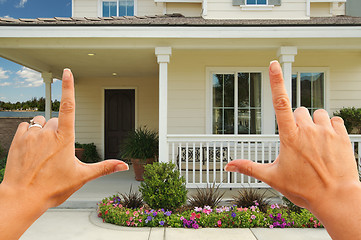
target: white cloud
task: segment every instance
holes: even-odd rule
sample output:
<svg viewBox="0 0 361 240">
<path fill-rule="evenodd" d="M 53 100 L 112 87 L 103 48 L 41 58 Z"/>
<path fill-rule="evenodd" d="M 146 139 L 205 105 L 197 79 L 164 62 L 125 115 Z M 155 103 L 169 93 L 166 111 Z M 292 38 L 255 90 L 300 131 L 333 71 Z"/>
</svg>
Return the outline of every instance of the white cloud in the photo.
<svg viewBox="0 0 361 240">
<path fill-rule="evenodd" d="M 2 16 L 1 18 L 9 18 L 13 19 L 14 18 L 8 15 L 4 15 L 6 16 Z M 0 1 L 1 1 L 2 0 L 0 0 Z"/>
<path fill-rule="evenodd" d="M 9 82 L 5 82 L 1 83 L 0 81 L 0 86 L 9 86 L 12 84 Z"/>
<path fill-rule="evenodd" d="M 22 79 L 16 83 L 17 87 L 38 87 L 42 85 L 43 84 L 43 80 L 40 73 L 25 67 L 22 68 L 22 69 L 16 72 L 16 74 Z"/>
<path fill-rule="evenodd" d="M 1 98 L 0 96 L 0 100 L 6 100 L 7 98 L 2 96 Z"/>
<path fill-rule="evenodd" d="M 15 6 L 18 8 L 23 8 L 25 4 L 28 0 L 20 0 L 19 4 Z"/>
<path fill-rule="evenodd" d="M 9 78 L 9 75 L 6 74 L 12 73 L 11 72 L 7 70 L 2 70 L 4 69 L 0 67 L 0 79 L 5 79 Z"/>
</svg>

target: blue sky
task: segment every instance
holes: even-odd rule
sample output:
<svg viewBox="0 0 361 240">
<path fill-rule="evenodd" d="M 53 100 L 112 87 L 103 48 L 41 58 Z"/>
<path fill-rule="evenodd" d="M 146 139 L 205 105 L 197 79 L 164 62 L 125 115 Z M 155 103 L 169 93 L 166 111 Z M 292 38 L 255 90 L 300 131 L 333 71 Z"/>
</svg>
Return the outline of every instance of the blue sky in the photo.
<svg viewBox="0 0 361 240">
<path fill-rule="evenodd" d="M 45 97 L 45 86 L 42 81 L 41 74 L 25 67 L 4 59 L 0 57 L 0 101 L 11 102 L 24 101 L 29 100 L 33 97 Z M 0 17 L 23 18 L 54 17 L 71 17 L 71 0 L 0 0 Z M 55 81 L 52 85 L 52 100 L 56 99 L 60 100 L 61 94 L 61 81 Z"/>
</svg>

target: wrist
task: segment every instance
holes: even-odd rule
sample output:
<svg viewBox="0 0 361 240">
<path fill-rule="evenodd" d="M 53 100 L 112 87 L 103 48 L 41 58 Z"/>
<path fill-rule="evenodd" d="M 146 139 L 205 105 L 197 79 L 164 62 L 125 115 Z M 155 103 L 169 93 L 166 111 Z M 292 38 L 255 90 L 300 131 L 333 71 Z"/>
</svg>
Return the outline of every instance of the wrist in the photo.
<svg viewBox="0 0 361 240">
<path fill-rule="evenodd" d="M 36 197 L 36 193 L 30 193 L 23 189 L 16 189 L 3 183 L 0 186 L 0 208 L 3 209 L 2 213 L 0 216 L 0 232 L 2 232 L 2 239 L 17 239 L 38 219 L 48 208 L 44 200 Z"/>
</svg>

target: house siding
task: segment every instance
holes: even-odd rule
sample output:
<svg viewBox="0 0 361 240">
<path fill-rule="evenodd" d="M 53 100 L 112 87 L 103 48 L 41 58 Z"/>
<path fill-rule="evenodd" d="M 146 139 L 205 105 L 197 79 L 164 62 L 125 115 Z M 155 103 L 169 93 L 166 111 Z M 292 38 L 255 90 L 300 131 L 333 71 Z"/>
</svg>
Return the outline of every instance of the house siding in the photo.
<svg viewBox="0 0 361 240">
<path fill-rule="evenodd" d="M 169 67 L 168 100 L 168 134 L 206 134 L 207 108 L 206 110 L 206 87 L 207 76 L 206 67 L 238 67 L 243 69 L 252 68 L 267 68 L 271 60 L 276 59 L 276 50 L 252 51 L 212 51 L 190 50 L 178 51 L 174 50 L 171 59 Z M 361 54 L 348 51 L 336 51 L 326 50 L 322 51 L 308 50 L 299 50 L 299 53 L 295 56 L 294 68 L 305 69 L 327 69 L 326 74 L 326 107 L 330 115 L 336 111 L 343 107 L 361 107 Z M 263 99 L 263 104 L 270 104 L 265 109 L 272 108 L 271 98 Z M 265 84 L 268 80 L 267 76 L 264 76 L 263 89 L 263 96 L 268 89 Z"/>
<path fill-rule="evenodd" d="M 75 86 L 76 108 L 76 141 L 83 143 L 89 143 L 93 142 L 97 147 L 97 148 L 102 157 L 104 153 L 104 89 L 113 89 L 136 88 L 136 127 L 143 126 L 145 125 L 151 129 L 158 129 L 158 118 L 159 114 L 158 109 L 158 87 L 158 76 L 146 78 L 133 78 L 89 79 L 77 79 Z"/>
<path fill-rule="evenodd" d="M 263 11 L 259 10 L 244 10 L 239 6 L 232 6 L 232 0 L 223 1 L 221 0 L 208 0 L 207 9 L 207 16 L 203 16 L 206 18 L 213 19 L 307 19 L 306 12 L 306 0 L 282 0 L 281 6 L 276 6 L 271 9 L 273 10 L 267 10 Z"/>
<path fill-rule="evenodd" d="M 137 4 L 137 16 L 155 15 L 159 15 L 163 14 L 163 3 L 155 3 L 154 0 L 136 0 Z"/>
<path fill-rule="evenodd" d="M 188 17 L 198 17 L 202 16 L 202 4 L 198 3 L 167 3 L 166 6 L 166 10 L 168 14 L 176 13 L 180 13 L 185 16 Z"/>
<path fill-rule="evenodd" d="M 74 3 L 73 10 L 74 8 L 73 17 L 97 17 L 98 15 L 98 0 L 73 0 L 73 5 Z"/>
</svg>

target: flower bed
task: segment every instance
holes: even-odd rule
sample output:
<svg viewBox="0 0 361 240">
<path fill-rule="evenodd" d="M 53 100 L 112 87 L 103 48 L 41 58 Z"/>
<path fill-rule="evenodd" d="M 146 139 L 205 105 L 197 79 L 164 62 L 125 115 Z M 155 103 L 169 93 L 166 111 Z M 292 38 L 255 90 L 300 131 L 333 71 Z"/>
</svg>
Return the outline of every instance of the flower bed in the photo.
<svg viewBox="0 0 361 240">
<path fill-rule="evenodd" d="M 102 218 L 104 222 L 110 223 L 122 226 L 137 227 L 163 227 L 186 228 L 253 228 L 257 227 L 272 228 L 316 228 L 323 227 L 319 221 L 312 213 L 303 208 L 300 213 L 293 212 L 284 207 L 280 207 L 276 204 L 270 205 L 266 212 L 260 212 L 257 202 L 249 208 L 244 208 L 235 206 L 229 207 L 225 206 L 213 209 L 208 206 L 202 207 L 197 207 L 194 209 L 175 213 L 161 209 L 158 210 L 142 208 L 136 209 L 130 209 L 122 206 L 121 201 L 119 197 L 109 197 L 98 203 L 98 216 Z"/>
</svg>

